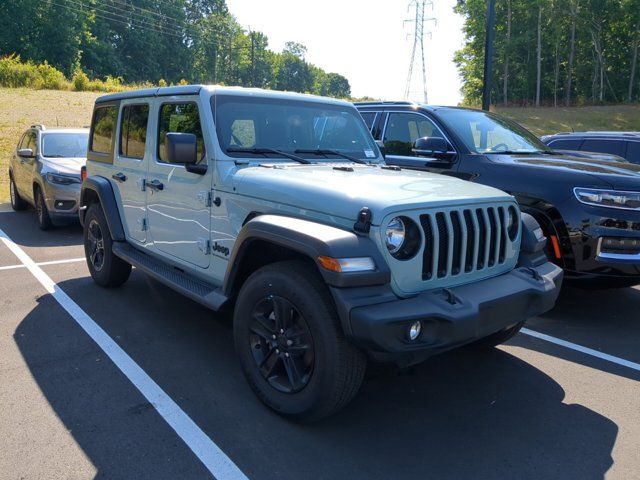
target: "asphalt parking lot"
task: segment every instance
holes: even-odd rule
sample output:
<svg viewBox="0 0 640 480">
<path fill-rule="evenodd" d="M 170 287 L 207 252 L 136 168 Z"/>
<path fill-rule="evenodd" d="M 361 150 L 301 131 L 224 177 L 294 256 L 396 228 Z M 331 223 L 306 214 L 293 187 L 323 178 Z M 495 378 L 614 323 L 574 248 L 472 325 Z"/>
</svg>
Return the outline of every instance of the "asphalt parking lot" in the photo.
<svg viewBox="0 0 640 480">
<path fill-rule="evenodd" d="M 108 291 L 93 284 L 84 262 L 79 225 L 43 232 L 38 230 L 33 212 L 13 213 L 6 204 L 0 207 L 0 479 L 156 479 L 245 478 L 256 479 L 593 478 L 640 478 L 640 288 L 594 292 L 566 288 L 555 311 L 529 322 L 528 333 L 520 334 L 507 345 L 486 353 L 463 349 L 439 356 L 405 373 L 388 366 L 370 367 L 360 393 L 343 412 L 318 424 L 303 426 L 287 422 L 261 406 L 246 384 L 233 351 L 230 316 L 215 314 L 135 271 L 127 284 Z"/>
</svg>

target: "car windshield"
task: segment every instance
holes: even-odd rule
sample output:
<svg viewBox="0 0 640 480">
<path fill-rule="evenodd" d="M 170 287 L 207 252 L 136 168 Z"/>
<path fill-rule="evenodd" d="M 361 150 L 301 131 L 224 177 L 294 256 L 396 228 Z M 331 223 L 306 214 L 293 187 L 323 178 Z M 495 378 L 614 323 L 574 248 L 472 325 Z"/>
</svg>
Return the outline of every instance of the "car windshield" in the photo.
<svg viewBox="0 0 640 480">
<path fill-rule="evenodd" d="M 69 133 L 52 133 L 44 134 L 42 140 L 42 151 L 44 157 L 57 158 L 86 157 L 88 145 L 88 133 L 77 132 Z"/>
<path fill-rule="evenodd" d="M 219 94 L 212 99 L 216 129 L 221 148 L 230 156 L 241 157 L 246 155 L 288 159 L 275 151 L 282 152 L 314 161 L 325 161 L 338 162 L 359 161 L 376 162 L 381 159 L 380 152 L 364 122 L 355 109 L 344 105 L 296 100 L 284 100 L 280 98 L 262 98 L 251 96 Z"/>
<path fill-rule="evenodd" d="M 550 150 L 536 136 L 516 123 L 494 114 L 481 111 L 444 108 L 437 111 L 438 116 L 449 128 L 455 132 L 469 150 L 474 153 L 532 153 Z"/>
</svg>

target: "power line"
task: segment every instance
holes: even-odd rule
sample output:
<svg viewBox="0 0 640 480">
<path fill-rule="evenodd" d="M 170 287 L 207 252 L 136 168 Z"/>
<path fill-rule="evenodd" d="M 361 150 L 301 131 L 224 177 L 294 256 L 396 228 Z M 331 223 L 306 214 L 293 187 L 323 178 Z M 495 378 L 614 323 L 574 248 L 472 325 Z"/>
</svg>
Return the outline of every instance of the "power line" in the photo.
<svg viewBox="0 0 640 480">
<path fill-rule="evenodd" d="M 157 12 L 134 5 L 123 0 L 107 0 L 112 3 L 111 7 L 116 8 L 121 8 L 113 4 L 117 4 L 129 7 L 133 10 L 126 10 L 122 7 L 121 11 L 125 11 L 142 15 L 141 13 L 134 12 L 135 10 L 153 15 L 161 18 L 167 20 L 175 22 L 184 26 L 184 20 L 179 19 L 162 13 Z M 156 2 L 160 5 L 167 5 L 160 2 Z"/>
<path fill-rule="evenodd" d="M 143 24 L 136 24 L 133 20 L 129 19 L 126 21 L 117 19 L 95 11 L 95 7 L 93 7 L 80 3 L 80 6 L 85 7 L 98 18 L 112 22 L 118 23 L 130 27 L 139 28 L 146 31 L 156 33 L 162 35 L 168 35 L 177 38 L 183 38 L 183 35 L 168 31 L 159 29 L 154 26 L 147 26 Z M 77 8 L 71 6 L 67 4 L 63 4 L 50 0 L 51 4 L 71 11 L 77 14 Z M 124 16 L 110 12 L 106 12 L 107 14 L 111 15 Z M 75 3 L 73 0 L 60 0 Z"/>
<path fill-rule="evenodd" d="M 414 22 L 414 32 L 413 37 L 414 41 L 411 56 L 408 72 L 405 93 L 405 100 L 409 99 L 414 66 L 416 62 L 416 55 L 419 48 L 420 51 L 420 59 L 422 75 L 422 90 L 424 102 L 428 104 L 427 83 L 424 42 L 424 26 L 426 22 L 437 20 L 432 17 L 425 18 L 425 7 L 428 3 L 433 9 L 433 2 L 426 0 L 411 0 L 408 8 L 415 7 L 415 18 L 404 22 Z"/>
</svg>

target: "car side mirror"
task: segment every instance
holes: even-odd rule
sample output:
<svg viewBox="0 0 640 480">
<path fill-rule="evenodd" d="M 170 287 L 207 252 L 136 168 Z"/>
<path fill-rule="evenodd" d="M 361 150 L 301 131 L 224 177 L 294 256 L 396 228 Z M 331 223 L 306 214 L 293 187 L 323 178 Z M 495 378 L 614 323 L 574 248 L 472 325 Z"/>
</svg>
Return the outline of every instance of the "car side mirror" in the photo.
<svg viewBox="0 0 640 480">
<path fill-rule="evenodd" d="M 448 142 L 444 138 L 438 137 L 423 137 L 416 140 L 412 152 L 419 156 L 427 156 L 431 157 L 448 153 L 449 147 Z"/>
<path fill-rule="evenodd" d="M 169 163 L 183 164 L 188 172 L 203 175 L 207 170 L 207 164 L 198 164 L 197 149 L 197 140 L 196 135 L 189 133 L 170 132 L 166 134 L 165 140 L 166 144 L 167 158 Z"/>
<path fill-rule="evenodd" d="M 19 157 L 26 158 L 34 158 L 35 156 L 33 150 L 30 148 L 21 148 L 23 149 L 18 149 L 17 154 Z"/>
</svg>

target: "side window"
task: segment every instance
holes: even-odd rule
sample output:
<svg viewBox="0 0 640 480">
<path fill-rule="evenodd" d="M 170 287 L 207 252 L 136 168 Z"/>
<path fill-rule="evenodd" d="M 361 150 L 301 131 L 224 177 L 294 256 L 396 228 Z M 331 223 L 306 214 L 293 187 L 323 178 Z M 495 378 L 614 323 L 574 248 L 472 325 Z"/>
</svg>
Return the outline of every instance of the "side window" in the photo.
<svg viewBox="0 0 640 480">
<path fill-rule="evenodd" d="M 594 139 L 586 139 L 582 145 L 581 149 L 582 151 L 615 154 L 615 155 L 624 156 L 624 142 L 620 140 Z"/>
<path fill-rule="evenodd" d="M 435 137 L 444 138 L 444 136 L 438 127 L 429 119 L 421 115 L 412 113 L 390 113 L 388 118 L 383 140 L 388 154 L 404 156 L 414 156 L 412 149 L 416 140 L 423 137 Z"/>
<path fill-rule="evenodd" d="M 360 114 L 365 122 L 365 125 L 366 123 L 368 129 L 371 130 L 376 116 L 376 112 L 360 112 Z"/>
<path fill-rule="evenodd" d="M 629 162 L 640 164 L 640 141 L 629 141 L 628 144 L 626 158 Z"/>
<path fill-rule="evenodd" d="M 580 150 L 580 146 L 583 140 L 579 139 L 563 139 L 561 140 L 553 140 L 549 143 L 549 147 L 558 150 Z"/>
<path fill-rule="evenodd" d="M 141 159 L 144 157 L 149 111 L 149 106 L 144 103 L 139 105 L 128 105 L 123 108 L 121 116 L 120 138 L 119 145 L 119 154 L 128 158 Z"/>
<path fill-rule="evenodd" d="M 204 143 L 198 109 L 196 103 L 173 103 L 162 105 L 160 111 L 158 151 L 159 161 L 163 163 L 168 163 L 168 159 L 166 149 L 166 134 L 174 132 L 179 133 L 191 133 L 196 136 L 197 144 L 198 163 L 202 163 L 204 159 Z"/>
<path fill-rule="evenodd" d="M 38 150 L 37 145 L 37 136 L 35 132 L 31 131 L 30 131 L 26 134 L 24 142 L 23 140 L 23 142 L 24 146 L 21 148 L 28 148 L 32 150 L 34 154 L 37 154 Z"/>
<path fill-rule="evenodd" d="M 116 121 L 118 110 L 116 106 L 107 106 L 105 107 L 98 107 L 94 112 L 92 127 L 92 134 L 90 142 L 90 150 L 94 152 L 110 154 L 113 136 L 115 131 Z"/>
</svg>

